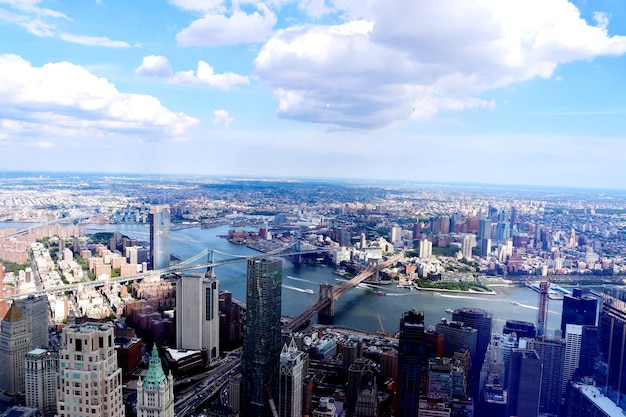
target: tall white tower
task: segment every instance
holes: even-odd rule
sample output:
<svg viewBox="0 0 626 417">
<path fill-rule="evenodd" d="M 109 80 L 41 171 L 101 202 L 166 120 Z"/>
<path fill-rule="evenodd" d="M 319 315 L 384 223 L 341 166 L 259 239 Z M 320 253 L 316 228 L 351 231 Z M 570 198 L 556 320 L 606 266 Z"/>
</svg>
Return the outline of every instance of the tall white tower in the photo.
<svg viewBox="0 0 626 417">
<path fill-rule="evenodd" d="M 303 391 L 302 386 L 306 362 L 308 355 L 303 352 L 298 350 L 294 340 L 292 339 L 289 346 L 284 345 L 280 355 L 280 383 L 279 406 L 279 413 L 280 417 L 301 417 L 303 404 Z"/>
<path fill-rule="evenodd" d="M 148 370 L 143 381 L 140 378 L 137 390 L 137 417 L 174 417 L 174 405 L 173 382 L 171 374 L 166 376 L 163 370 L 156 345 L 154 344 Z"/>
<path fill-rule="evenodd" d="M 564 376 L 562 384 L 561 395 L 564 395 L 567 384 L 572 377 L 579 365 L 580 353 L 582 338 L 582 325 L 568 324 L 566 326 L 565 338 L 566 344 L 565 353 Z"/>
<path fill-rule="evenodd" d="M 177 281 L 176 296 L 176 345 L 178 349 L 206 350 L 209 363 L 219 357 L 219 281 L 213 277 L 184 276 Z"/>
<path fill-rule="evenodd" d="M 77 417 L 89 415 L 107 417 L 125 417 L 125 411 L 122 395 L 122 370 L 118 366 L 116 353 L 114 349 L 114 328 L 112 324 L 89 323 L 80 325 L 69 325 L 63 329 L 62 338 L 62 347 L 59 352 L 59 389 L 57 395 L 57 416 L 62 417 Z"/>
</svg>

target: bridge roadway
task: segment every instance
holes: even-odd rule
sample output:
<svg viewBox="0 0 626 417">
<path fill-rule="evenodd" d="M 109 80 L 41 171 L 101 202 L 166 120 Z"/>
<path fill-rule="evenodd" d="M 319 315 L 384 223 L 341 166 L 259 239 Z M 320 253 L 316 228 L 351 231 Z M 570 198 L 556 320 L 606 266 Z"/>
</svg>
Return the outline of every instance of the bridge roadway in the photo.
<svg viewBox="0 0 626 417">
<path fill-rule="evenodd" d="M 295 252 L 283 252 L 275 251 L 253 256 L 246 256 L 229 258 L 215 261 L 195 263 L 202 257 L 206 257 L 213 252 L 224 253 L 208 249 L 188 259 L 170 267 L 138 274 L 101 280 L 97 279 L 80 283 L 66 284 L 33 291 L 27 293 L 4 297 L 9 300 L 21 298 L 31 295 L 37 295 L 60 294 L 75 291 L 79 288 L 92 287 L 99 287 L 116 283 L 124 284 L 156 275 L 160 276 L 200 269 L 217 267 L 223 265 L 246 261 L 249 259 L 260 259 L 275 256 L 289 256 L 307 254 L 312 254 L 329 251 L 331 249 L 320 248 L 320 249 Z"/>
<path fill-rule="evenodd" d="M 394 264 L 403 256 L 403 252 L 398 255 L 392 257 L 376 266 L 368 266 L 353 278 L 339 285 L 333 287 L 329 297 L 323 297 L 321 290 L 318 300 L 311 306 L 304 311 L 299 315 L 295 317 L 282 327 L 283 332 L 291 333 L 302 327 L 316 314 L 330 306 L 346 292 L 364 281 L 375 273 Z"/>
</svg>

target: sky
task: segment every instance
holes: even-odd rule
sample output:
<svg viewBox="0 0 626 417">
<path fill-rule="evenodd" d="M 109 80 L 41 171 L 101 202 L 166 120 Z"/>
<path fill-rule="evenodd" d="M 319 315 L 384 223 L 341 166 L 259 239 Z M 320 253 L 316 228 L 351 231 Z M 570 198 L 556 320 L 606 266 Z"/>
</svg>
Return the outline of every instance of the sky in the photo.
<svg viewBox="0 0 626 417">
<path fill-rule="evenodd" d="M 622 0 L 269 0 L 265 1 L 161 0 L 0 0 L 0 170 L 282 177 L 351 178 L 615 188 L 626 189 L 626 3 Z"/>
</svg>

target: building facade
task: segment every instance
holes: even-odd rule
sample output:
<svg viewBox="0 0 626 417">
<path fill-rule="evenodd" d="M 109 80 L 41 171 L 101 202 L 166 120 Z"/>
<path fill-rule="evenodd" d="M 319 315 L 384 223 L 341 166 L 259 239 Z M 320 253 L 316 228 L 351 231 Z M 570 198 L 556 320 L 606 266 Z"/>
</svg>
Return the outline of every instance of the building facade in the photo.
<svg viewBox="0 0 626 417">
<path fill-rule="evenodd" d="M 44 349 L 34 349 L 27 354 L 25 358 L 25 370 L 26 406 L 39 409 L 45 414 L 53 414 L 56 410 L 57 388 L 58 356 L 58 352 L 49 351 Z"/>
<path fill-rule="evenodd" d="M 150 253 L 151 269 L 155 270 L 170 267 L 170 209 L 168 205 L 161 205 L 159 206 L 153 206 L 150 210 L 149 216 L 150 230 Z"/>
<path fill-rule="evenodd" d="M 118 367 L 117 358 L 114 347 L 114 328 L 112 324 L 88 323 L 80 325 L 68 325 L 63 329 L 59 354 L 59 387 L 57 395 L 57 417 L 83 417 L 90 416 L 113 417 L 125 417 L 125 410 L 122 397 L 122 370 Z"/>
<path fill-rule="evenodd" d="M 176 288 L 176 345 L 177 349 L 205 350 L 209 364 L 219 357 L 219 281 L 213 277 L 184 276 L 177 281 Z"/>
<path fill-rule="evenodd" d="M 26 298 L 16 299 L 15 301 L 26 321 L 28 330 L 31 336 L 31 349 L 41 348 L 42 349 L 48 349 L 48 344 L 49 324 L 50 320 L 49 313 L 49 305 L 47 296 L 38 296 L 30 295 Z"/>
<path fill-rule="evenodd" d="M 424 313 L 421 311 L 412 310 L 404 313 L 400 321 L 399 348 L 399 355 L 398 359 L 400 372 L 400 376 L 398 392 L 399 397 L 398 406 L 398 414 L 407 417 L 417 417 L 419 412 L 419 399 L 421 394 L 425 376 L 426 358 L 424 335 Z"/>
<path fill-rule="evenodd" d="M 0 363 L 4 368 L 0 374 L 0 390 L 10 395 L 20 394 L 24 392 L 25 388 L 25 356 L 31 349 L 30 335 L 28 328 L 27 322 L 16 304 L 12 303 L 4 318 L 0 323 Z"/>
<path fill-rule="evenodd" d="M 595 326 L 596 324 L 598 300 L 594 297 L 587 295 L 583 295 L 581 290 L 576 287 L 573 291 L 572 295 L 564 295 L 563 299 L 561 321 L 561 331 L 564 336 L 565 332 L 565 328 L 567 324 L 586 325 Z"/>
<path fill-rule="evenodd" d="M 284 345 L 280 355 L 280 387 L 278 408 L 280 417 L 301 417 L 303 409 L 303 380 L 306 373 L 306 364 L 308 356 L 305 352 L 299 351 L 293 339 L 292 339 L 289 346 Z"/>
<path fill-rule="evenodd" d="M 268 389 L 274 401 L 278 398 L 279 388 L 281 341 L 281 323 L 282 261 L 278 259 L 249 259 L 247 265 L 246 298 L 246 310 L 244 318 L 242 362 L 242 377 L 241 414 L 250 417 L 271 417 L 268 399 Z"/>
<path fill-rule="evenodd" d="M 144 379 L 139 381 L 137 389 L 137 417 L 174 417 L 174 404 L 173 381 L 171 374 L 165 376 L 156 346 L 154 343 L 150 359 L 150 363 Z"/>
</svg>

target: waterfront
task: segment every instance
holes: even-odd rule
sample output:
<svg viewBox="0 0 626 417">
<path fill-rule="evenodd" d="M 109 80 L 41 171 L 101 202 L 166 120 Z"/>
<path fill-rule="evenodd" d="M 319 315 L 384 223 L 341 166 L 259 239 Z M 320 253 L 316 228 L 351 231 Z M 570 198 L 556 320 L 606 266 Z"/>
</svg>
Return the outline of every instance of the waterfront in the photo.
<svg viewBox="0 0 626 417">
<path fill-rule="evenodd" d="M 499 332 L 508 318 L 536 322 L 538 298 L 538 293 L 524 287 L 497 286 L 493 288 L 497 296 L 410 290 L 387 285 L 380 288 L 387 296 L 376 295 L 379 288 L 361 286 L 353 289 L 337 301 L 335 308 L 335 324 L 369 332 L 380 330 L 378 315 L 380 315 L 385 330 L 390 333 L 397 331 L 402 313 L 413 308 L 424 311 L 427 325 L 435 324 L 442 318 L 451 318 L 445 310 L 468 306 L 483 308 L 494 315 L 494 332 Z M 283 259 L 283 280 L 282 305 L 283 315 L 297 315 L 315 301 L 320 283 L 334 283 L 336 278 L 331 267 L 321 266 L 295 265 Z M 259 253 L 242 245 L 235 245 L 217 236 L 228 234 L 229 225 L 206 229 L 192 228 L 171 231 L 171 252 L 183 259 L 189 258 L 205 249 L 210 248 L 236 256 L 258 255 Z M 235 297 L 245 301 L 246 263 L 242 262 L 218 267 L 215 272 L 220 282 L 220 288 L 231 291 Z M 103 225 L 87 225 L 87 233 L 118 231 L 123 234 L 144 241 L 149 240 L 149 226 L 137 224 L 107 224 Z M 548 334 L 560 326 L 562 300 L 549 300 Z M 310 294 L 302 290 L 313 290 L 316 294 Z M 216 259 L 222 259 L 223 255 L 216 254 Z"/>
</svg>

